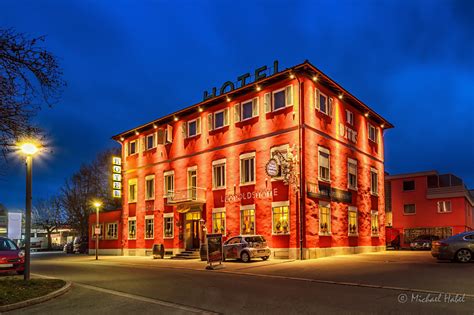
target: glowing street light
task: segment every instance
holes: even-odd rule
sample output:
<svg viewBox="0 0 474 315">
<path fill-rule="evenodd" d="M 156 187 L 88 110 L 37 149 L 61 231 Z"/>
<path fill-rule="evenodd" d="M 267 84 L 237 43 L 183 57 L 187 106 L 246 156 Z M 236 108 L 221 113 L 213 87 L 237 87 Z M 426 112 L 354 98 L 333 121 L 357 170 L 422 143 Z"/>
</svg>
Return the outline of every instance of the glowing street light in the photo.
<svg viewBox="0 0 474 315">
<path fill-rule="evenodd" d="M 95 248 L 96 260 L 98 260 L 98 256 L 99 240 L 100 229 L 99 224 L 99 209 L 102 205 L 103 204 L 99 201 L 94 201 L 93 204 L 96 209 L 96 222 L 95 229 L 94 233 L 96 238 L 96 244 Z M 98 232 L 99 230 L 99 234 Z"/>
</svg>

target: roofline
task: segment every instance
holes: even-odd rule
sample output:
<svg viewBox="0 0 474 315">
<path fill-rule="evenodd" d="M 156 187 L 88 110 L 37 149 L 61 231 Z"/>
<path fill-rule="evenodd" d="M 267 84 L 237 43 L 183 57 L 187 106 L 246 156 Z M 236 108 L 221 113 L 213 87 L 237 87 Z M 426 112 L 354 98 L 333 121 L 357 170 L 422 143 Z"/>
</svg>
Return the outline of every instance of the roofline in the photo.
<svg viewBox="0 0 474 315">
<path fill-rule="evenodd" d="M 385 180 L 401 179 L 404 178 L 419 177 L 433 175 L 439 175 L 439 174 L 437 171 L 433 170 L 430 171 L 425 171 L 409 173 L 405 173 L 392 175 L 385 176 Z"/>
<path fill-rule="evenodd" d="M 189 112 L 199 107 L 204 107 L 211 106 L 215 103 L 220 103 L 230 97 L 241 94 L 248 90 L 254 90 L 255 85 L 263 85 L 267 82 L 275 81 L 293 72 L 298 72 L 301 70 L 307 74 L 310 78 L 316 75 L 319 83 L 321 77 L 331 89 L 336 90 L 335 93 L 341 93 L 357 105 L 367 111 L 370 117 L 375 118 L 384 125 L 384 129 L 394 128 L 394 125 L 389 122 L 337 83 L 307 60 L 304 61 L 304 62 L 274 74 L 256 82 L 251 83 L 215 97 L 208 99 L 169 114 L 162 117 L 115 135 L 111 138 L 120 142 L 120 137 L 127 137 L 134 134 L 137 131 L 152 128 L 156 125 L 160 125 L 168 122 L 173 121 L 174 117 L 179 116 L 184 113 Z"/>
</svg>

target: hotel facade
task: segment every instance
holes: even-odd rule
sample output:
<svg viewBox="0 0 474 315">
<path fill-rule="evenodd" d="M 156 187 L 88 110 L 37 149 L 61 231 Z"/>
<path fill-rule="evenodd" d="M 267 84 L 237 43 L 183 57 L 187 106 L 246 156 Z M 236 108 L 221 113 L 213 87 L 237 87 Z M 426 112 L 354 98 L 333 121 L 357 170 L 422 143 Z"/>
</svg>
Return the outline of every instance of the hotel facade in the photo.
<svg viewBox="0 0 474 315">
<path fill-rule="evenodd" d="M 239 77 L 237 82 L 227 81 L 219 90 L 215 88 L 205 93 L 202 102 L 112 137 L 122 145 L 122 201 L 120 253 L 127 255 L 143 255 L 148 253 L 154 244 L 164 244 L 165 249 L 175 254 L 185 250 L 197 250 L 205 238 L 205 233 L 223 233 L 224 240 L 242 234 L 262 234 L 272 250 L 272 257 L 306 259 L 338 254 L 385 250 L 384 145 L 384 130 L 394 127 L 391 124 L 306 60 L 305 62 L 280 72 L 276 61 L 272 67 L 263 67 Z"/>
</svg>

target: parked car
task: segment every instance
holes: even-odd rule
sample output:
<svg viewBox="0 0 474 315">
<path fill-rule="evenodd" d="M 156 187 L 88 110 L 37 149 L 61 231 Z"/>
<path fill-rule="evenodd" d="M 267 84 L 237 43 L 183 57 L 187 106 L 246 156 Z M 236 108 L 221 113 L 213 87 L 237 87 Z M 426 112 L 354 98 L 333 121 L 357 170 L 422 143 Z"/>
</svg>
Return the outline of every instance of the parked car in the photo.
<svg viewBox="0 0 474 315">
<path fill-rule="evenodd" d="M 474 231 L 469 231 L 452 236 L 446 239 L 434 242 L 431 252 L 432 256 L 440 260 L 455 260 L 459 262 L 466 263 L 472 260 L 474 256 Z"/>
<path fill-rule="evenodd" d="M 71 241 L 72 242 L 67 242 L 63 247 L 63 252 L 67 254 L 72 254 L 73 252 L 73 242 Z"/>
<path fill-rule="evenodd" d="M 81 237 L 76 237 L 73 242 L 73 253 L 88 253 L 88 246 L 89 248 L 88 240 L 87 236 L 83 236 Z"/>
<path fill-rule="evenodd" d="M 413 250 L 430 250 L 432 246 L 432 242 L 434 241 L 438 241 L 440 239 L 438 236 L 432 235 L 423 235 L 416 237 L 410 244 L 410 249 Z"/>
<path fill-rule="evenodd" d="M 23 250 L 22 250 L 11 240 L 7 238 L 0 237 L 0 273 L 11 272 L 15 272 L 19 274 L 24 274 L 24 258 L 25 254 Z"/>
<path fill-rule="evenodd" d="M 240 235 L 231 238 L 224 243 L 223 248 L 223 255 L 224 260 L 231 258 L 236 259 L 240 259 L 244 262 L 249 262 L 253 258 L 260 258 L 266 260 L 270 257 L 271 253 L 270 249 L 267 245 L 264 237 L 260 235 Z"/>
</svg>

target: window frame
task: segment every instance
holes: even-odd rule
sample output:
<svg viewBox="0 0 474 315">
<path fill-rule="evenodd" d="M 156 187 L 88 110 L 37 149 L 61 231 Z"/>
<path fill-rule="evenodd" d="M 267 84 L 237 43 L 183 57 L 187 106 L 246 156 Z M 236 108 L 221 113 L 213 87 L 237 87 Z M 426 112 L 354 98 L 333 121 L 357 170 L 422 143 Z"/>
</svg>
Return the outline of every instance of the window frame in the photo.
<svg viewBox="0 0 474 315">
<path fill-rule="evenodd" d="M 287 104 L 287 95 L 286 90 L 288 86 L 292 86 L 290 85 L 289 85 L 282 88 L 272 91 L 272 95 L 271 102 L 272 100 L 271 106 L 271 110 L 272 112 L 276 112 L 284 109 L 288 107 L 294 105 L 292 104 Z M 282 92 L 283 90 L 284 94 L 284 98 L 285 102 L 284 106 L 279 108 L 275 109 L 275 94 Z"/>
<path fill-rule="evenodd" d="M 220 234 L 217 232 L 215 232 L 214 229 L 215 221 L 218 220 L 216 219 L 221 220 L 221 228 L 223 225 L 224 229 L 224 233 L 220 233 L 223 236 L 226 236 L 226 229 L 227 231 L 226 221 L 227 217 L 226 212 L 226 208 L 224 207 L 220 208 L 213 208 L 212 211 L 212 233 L 215 233 Z M 216 218 L 217 216 L 218 213 L 221 217 L 220 218 Z M 222 218 L 222 213 L 225 216 L 223 217 Z"/>
<path fill-rule="evenodd" d="M 378 134 L 376 126 L 371 124 L 370 122 L 367 122 L 368 126 L 367 133 L 368 131 L 368 139 L 374 143 L 378 143 Z M 374 139 L 371 138 L 371 135 L 370 130 L 373 129 L 374 131 Z"/>
<path fill-rule="evenodd" d="M 246 121 L 254 118 L 258 116 L 259 115 L 255 115 L 254 117 L 253 101 L 254 102 L 255 97 L 248 100 L 240 102 L 240 122 Z M 244 104 L 247 104 L 250 103 L 251 109 L 251 117 L 247 118 L 244 118 Z"/>
<path fill-rule="evenodd" d="M 106 223 L 106 230 L 105 239 L 111 240 L 115 240 L 118 239 L 118 222 L 110 222 Z M 115 226 L 115 236 L 109 237 L 109 226 Z"/>
<path fill-rule="evenodd" d="M 163 183 L 164 193 L 163 198 L 169 198 L 174 196 L 175 184 L 174 176 L 175 174 L 174 170 L 168 170 L 170 171 L 165 171 L 163 174 Z M 172 183 L 171 192 L 169 188 L 168 186 L 167 188 L 167 178 L 170 177 L 172 178 Z"/>
<path fill-rule="evenodd" d="M 404 180 L 402 183 L 402 191 L 405 192 L 410 192 L 415 191 L 416 187 L 416 185 L 415 180 Z M 405 183 L 410 183 L 408 182 L 413 182 L 413 189 L 405 189 Z"/>
<path fill-rule="evenodd" d="M 452 204 L 451 200 L 440 200 L 442 201 L 437 201 L 437 213 L 444 214 L 448 213 L 452 213 Z M 449 211 L 440 211 L 440 204 L 442 204 L 445 206 L 442 208 L 446 208 L 446 204 L 449 204 Z"/>
<path fill-rule="evenodd" d="M 254 204 L 250 205 L 244 205 L 240 207 L 240 228 L 239 226 L 240 235 L 252 235 L 256 234 L 256 205 Z M 253 211 L 252 217 L 253 215 L 253 221 L 251 219 L 251 222 L 253 222 L 253 232 L 251 234 L 247 234 L 243 233 L 243 215 L 244 211 Z"/>
<path fill-rule="evenodd" d="M 321 236 L 331 236 L 332 234 L 332 228 L 331 207 L 330 202 L 322 201 L 321 200 L 318 204 L 318 235 Z M 321 224 L 322 212 L 322 208 L 327 208 L 328 210 L 328 215 L 329 219 L 328 223 L 327 232 L 321 232 Z"/>
<path fill-rule="evenodd" d="M 378 171 L 376 168 L 372 167 L 370 169 L 370 194 L 374 196 L 378 196 L 379 194 L 379 185 L 378 181 L 379 179 L 378 175 Z M 372 174 L 376 174 L 376 179 L 377 179 L 374 183 L 373 179 Z M 375 190 L 373 189 L 375 186 Z"/>
<path fill-rule="evenodd" d="M 348 157 L 347 164 L 347 188 L 353 190 L 357 191 L 358 189 L 358 161 L 354 159 Z M 351 174 L 355 176 L 355 186 L 351 186 L 350 179 L 350 174 L 351 176 L 350 169 L 350 164 L 355 165 L 355 174 Z"/>
<path fill-rule="evenodd" d="M 97 226 L 98 225 L 100 229 L 101 233 L 98 240 L 105 239 L 105 233 L 104 224 L 99 222 L 99 224 L 94 223 L 93 225 L 92 223 L 92 240 L 94 240 L 96 239 L 95 234 L 95 229 Z"/>
<path fill-rule="evenodd" d="M 358 215 L 358 211 L 357 207 L 353 206 L 348 206 L 348 235 L 349 237 L 354 236 L 358 236 L 359 234 Z M 351 232 L 350 226 L 351 224 L 351 213 L 355 213 L 355 228 L 356 232 L 352 233 Z"/>
<path fill-rule="evenodd" d="M 174 213 L 163 213 L 163 239 L 174 239 Z M 167 220 L 171 220 L 171 236 L 167 236 L 166 233 L 166 228 Z"/>
<path fill-rule="evenodd" d="M 324 147 L 320 146 L 318 146 L 318 180 L 321 181 L 329 183 L 331 182 L 331 157 L 330 150 Z M 321 174 L 322 173 L 321 170 L 321 153 L 324 153 L 328 155 L 327 160 L 328 158 L 328 177 L 327 179 L 322 177 Z"/>
<path fill-rule="evenodd" d="M 250 153 L 246 153 L 240 154 L 239 158 L 240 178 L 240 186 L 255 185 L 256 183 L 256 152 L 248 152 Z M 253 176 L 249 171 L 249 177 L 253 177 L 253 181 L 244 182 L 243 180 L 244 176 L 243 175 L 244 169 L 242 166 L 243 161 L 248 160 L 252 160 L 253 158 Z"/>
<path fill-rule="evenodd" d="M 379 215 L 378 211 L 376 210 L 371 210 L 371 237 L 379 237 L 380 233 Z M 373 232 L 374 224 L 374 222 L 376 223 L 377 231 L 376 233 Z M 377 219 L 375 220 L 374 220 L 374 216 Z"/>
<path fill-rule="evenodd" d="M 289 201 L 283 201 L 279 202 L 272 202 L 271 208 L 272 210 L 272 236 L 279 236 L 290 235 L 291 233 L 291 225 L 290 220 L 291 222 L 290 211 L 290 206 Z M 276 233 L 274 224 L 275 222 L 275 209 L 277 208 L 281 208 L 282 210 L 281 216 L 282 215 L 283 217 L 284 213 L 283 208 L 286 208 L 287 216 L 287 232 L 280 233 Z"/>
<path fill-rule="evenodd" d="M 128 200 L 127 199 L 128 203 L 136 203 L 138 199 L 138 179 L 136 178 L 130 178 L 132 179 L 128 179 L 127 184 L 128 192 L 127 196 Z M 131 186 L 135 186 L 134 194 L 134 198 L 132 199 L 130 198 L 131 192 Z"/>
<path fill-rule="evenodd" d="M 409 216 L 410 215 L 416 215 L 416 204 L 414 203 L 408 203 L 403 205 L 403 215 Z M 412 206 L 413 204 L 414 212 L 407 213 L 405 210 L 407 206 Z"/>
<path fill-rule="evenodd" d="M 150 175 L 145 176 L 145 199 L 146 201 L 155 199 L 155 193 L 156 189 L 155 188 L 155 176 L 154 174 L 150 174 Z M 151 179 L 153 181 L 152 190 L 153 188 L 152 192 L 151 197 L 150 197 L 148 189 L 148 183 Z"/>
<path fill-rule="evenodd" d="M 128 156 L 130 156 L 135 155 L 139 153 L 139 143 L 138 139 L 134 139 L 134 140 L 129 141 L 127 145 L 128 145 Z M 131 153 L 131 149 L 132 143 L 135 145 L 135 149 L 134 153 Z"/>
<path fill-rule="evenodd" d="M 197 136 L 199 135 L 198 128 L 198 121 L 197 123 L 198 118 L 196 118 L 191 120 L 190 120 L 186 122 L 186 139 L 192 138 Z M 195 132 L 197 132 L 193 135 L 190 135 L 190 124 L 193 124 L 191 123 L 195 123 L 196 127 L 195 128 Z"/>
<path fill-rule="evenodd" d="M 346 123 L 352 126 L 354 126 L 354 113 L 348 109 L 345 109 L 346 115 Z"/>
<path fill-rule="evenodd" d="M 219 190 L 226 189 L 227 180 L 226 175 L 226 158 L 212 161 L 212 189 L 215 190 Z M 217 186 L 216 179 L 216 173 L 215 168 L 218 167 L 222 167 L 223 165 L 223 185 L 219 186 Z"/>
<path fill-rule="evenodd" d="M 154 215 L 147 215 L 145 216 L 144 229 L 144 238 L 145 240 L 154 239 L 154 225 L 155 221 L 154 219 Z M 151 221 L 152 229 L 152 233 L 151 237 L 147 236 L 148 224 L 150 219 Z"/>
<path fill-rule="evenodd" d="M 146 151 L 151 150 L 155 148 L 156 148 L 156 133 L 150 133 L 152 134 L 148 134 L 145 138 L 145 149 Z M 150 136 L 152 139 L 152 147 L 150 147 L 148 146 Z"/>
<path fill-rule="evenodd" d="M 137 225 L 136 216 L 132 217 L 129 217 L 128 220 L 127 237 L 128 240 L 136 240 L 137 236 Z M 130 222 L 134 222 L 135 234 L 134 238 L 130 237 L 131 228 L 130 230 L 131 224 Z"/>
<path fill-rule="evenodd" d="M 328 95 L 324 93 L 319 90 L 319 93 L 316 93 L 316 96 L 318 104 L 317 110 L 322 113 L 328 116 L 330 116 L 329 109 L 329 97 Z M 325 105 L 326 111 L 322 111 L 321 108 L 321 104 L 320 100 L 321 96 L 324 96 L 325 98 Z"/>
<path fill-rule="evenodd" d="M 212 125 L 212 131 L 217 130 L 218 130 L 227 126 L 225 122 L 225 114 L 226 108 L 217 111 L 212 113 L 213 116 L 211 117 L 213 118 Z M 216 118 L 217 114 L 220 114 L 221 112 L 223 116 L 222 121 L 222 126 L 218 127 L 216 127 Z"/>
</svg>

